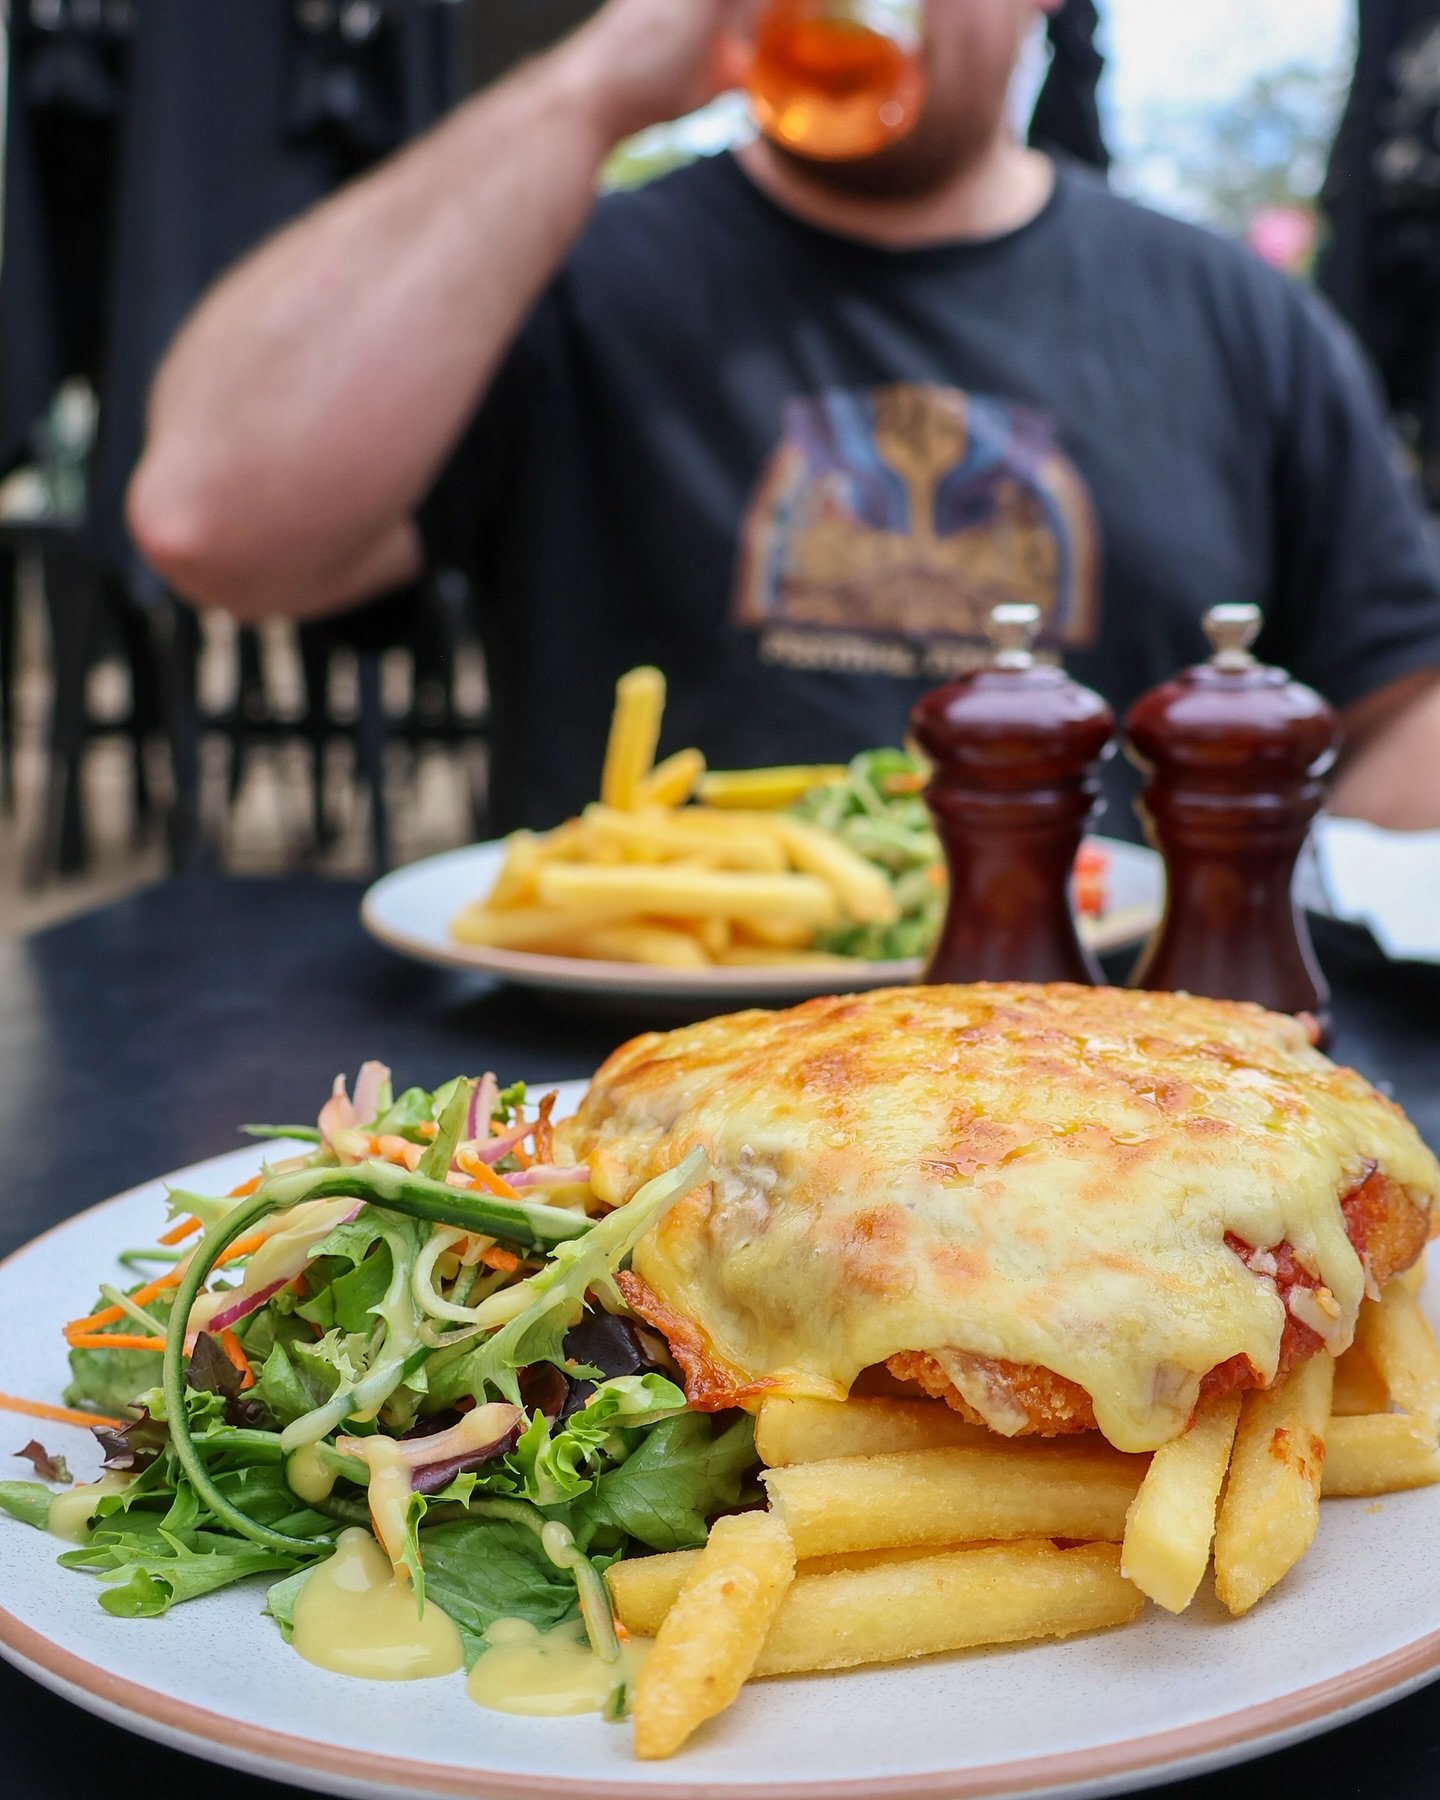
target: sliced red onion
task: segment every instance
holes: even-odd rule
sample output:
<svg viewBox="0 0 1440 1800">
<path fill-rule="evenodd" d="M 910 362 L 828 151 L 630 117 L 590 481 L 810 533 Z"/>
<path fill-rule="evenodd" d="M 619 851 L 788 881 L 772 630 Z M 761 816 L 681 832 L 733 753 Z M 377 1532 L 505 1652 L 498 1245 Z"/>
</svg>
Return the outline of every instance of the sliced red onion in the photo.
<svg viewBox="0 0 1440 1800">
<path fill-rule="evenodd" d="M 432 1494 L 447 1485 L 456 1475 L 479 1467 L 512 1448 L 527 1421 L 523 1408 L 503 1403 L 490 1403 L 460 1417 L 457 1422 L 432 1435 L 407 1435 L 396 1443 L 401 1460 L 408 1466 L 413 1490 Z"/>
<path fill-rule="evenodd" d="M 473 1085 L 467 1116 L 465 1139 L 469 1141 L 488 1137 L 492 1117 L 499 1095 L 498 1082 L 494 1072 L 487 1072 Z"/>
<path fill-rule="evenodd" d="M 342 1075 L 336 1075 L 330 1097 L 321 1108 L 317 1121 L 322 1143 L 334 1151 L 336 1147 L 335 1139 L 342 1133 L 354 1130 L 356 1123 L 355 1112 L 347 1093 L 346 1078 Z"/>
<path fill-rule="evenodd" d="M 369 1124 L 377 1118 L 380 1109 L 379 1102 L 382 1090 L 391 1080 L 391 1069 L 379 1061 L 366 1061 L 358 1073 L 353 1103 L 353 1122 L 360 1124 Z"/>
<path fill-rule="evenodd" d="M 538 1164 L 511 1174 L 505 1177 L 514 1188 L 547 1188 L 588 1183 L 591 1171 L 585 1165 L 562 1166 L 550 1164 Z"/>
<path fill-rule="evenodd" d="M 471 1147 L 477 1158 L 484 1163 L 493 1165 L 526 1138 L 534 1130 L 534 1121 L 516 1124 L 495 1137 L 478 1139 Z"/>
<path fill-rule="evenodd" d="M 456 1454 L 446 1459 L 414 1468 L 411 1473 L 411 1490 L 428 1495 L 439 1492 L 459 1475 L 476 1470 L 512 1449 L 521 1435 L 521 1423 L 517 1422 L 506 1433 L 480 1448 Z"/>
<path fill-rule="evenodd" d="M 288 1259 L 283 1272 L 276 1278 L 251 1292 L 240 1292 L 208 1320 L 203 1329 L 217 1334 L 259 1308 L 309 1266 L 311 1245 L 301 1245 Z M 336 1220 L 330 1229 L 352 1222 L 362 1209 L 363 1202 L 358 1201 L 345 1214 Z"/>
<path fill-rule="evenodd" d="M 242 1295 L 212 1316 L 205 1329 L 215 1335 L 233 1325 L 263 1305 L 289 1281 L 294 1278 L 293 1274 L 280 1277 L 252 1293 Z"/>
</svg>

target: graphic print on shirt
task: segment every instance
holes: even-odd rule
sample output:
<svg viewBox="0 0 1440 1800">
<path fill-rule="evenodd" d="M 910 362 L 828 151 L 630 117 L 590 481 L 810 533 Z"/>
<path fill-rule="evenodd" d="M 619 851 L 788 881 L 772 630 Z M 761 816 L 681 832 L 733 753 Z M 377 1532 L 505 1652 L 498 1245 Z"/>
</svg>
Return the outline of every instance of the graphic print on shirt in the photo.
<svg viewBox="0 0 1440 1800">
<path fill-rule="evenodd" d="M 1099 545 L 1093 509 L 1083 478 L 1059 448 L 1048 415 L 1019 403 L 936 385 L 901 384 L 871 390 L 829 391 L 787 402 L 781 440 L 762 472 L 743 520 L 734 611 L 737 623 L 759 632 L 762 660 L 788 666 L 944 678 L 974 666 L 983 654 L 988 613 L 1000 601 L 1029 601 L 1040 606 L 1044 642 L 1058 650 L 1086 645 L 1096 634 Z"/>
</svg>

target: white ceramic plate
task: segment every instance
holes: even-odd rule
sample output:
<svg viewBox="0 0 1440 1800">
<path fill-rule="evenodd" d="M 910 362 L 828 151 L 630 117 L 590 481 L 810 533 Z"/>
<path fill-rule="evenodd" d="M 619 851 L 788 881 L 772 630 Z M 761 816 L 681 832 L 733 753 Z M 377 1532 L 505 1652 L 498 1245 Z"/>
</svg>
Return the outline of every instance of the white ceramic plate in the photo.
<svg viewBox="0 0 1440 1800">
<path fill-rule="evenodd" d="M 920 961 L 856 962 L 846 970 L 790 968 L 716 968 L 688 971 L 465 945 L 452 938 L 449 924 L 464 906 L 488 894 L 503 862 L 503 843 L 494 840 L 430 857 L 384 876 L 368 890 L 362 903 L 361 920 L 374 937 L 402 954 L 427 963 L 478 970 L 529 987 L 590 996 L 652 996 L 680 1000 L 709 1000 L 732 1007 L 747 1001 L 795 1002 L 844 987 L 855 990 L 905 983 L 920 975 Z M 1143 938 L 1159 916 L 1163 895 L 1163 869 L 1155 852 L 1120 840 L 1094 839 L 1110 855 L 1109 908 L 1102 918 L 1081 920 L 1081 934 L 1096 951 L 1116 949 Z"/>
<path fill-rule="evenodd" d="M 627 1731 L 593 1717 L 550 1722 L 486 1713 L 469 1702 L 459 1676 L 417 1684 L 370 1684 L 330 1675 L 299 1660 L 262 1615 L 264 1581 L 204 1597 L 156 1621 L 117 1621 L 99 1610 L 94 1579 L 55 1566 L 49 1541 L 0 1516 L 0 1653 L 46 1685 L 117 1724 L 218 1762 L 338 1795 L 400 1797 L 467 1796 L 474 1800 L 968 1800 L 984 1796 L 1112 1793 L 1243 1759 L 1371 1710 L 1440 1674 L 1440 1489 L 1370 1501 L 1326 1501 L 1315 1548 L 1253 1615 L 1231 1622 L 1207 1596 L 1180 1619 L 1150 1609 L 1136 1626 L 1063 1643 L 939 1658 L 903 1667 L 758 1683 L 670 1763 L 632 1762 Z M 57 1399 L 66 1373 L 57 1325 L 108 1276 L 119 1248 L 152 1239 L 161 1218 L 162 1182 L 120 1196 L 54 1229 L 0 1265 L 0 1390 Z M 258 1152 L 250 1147 L 172 1177 L 185 1187 L 223 1191 L 256 1168 Z M 37 1423 L 35 1433 L 89 1479 L 98 1461 L 85 1431 Z M 3 1451 L 31 1435 L 31 1422 L 0 1413 Z M 1440 1312 L 1440 1283 L 1426 1297 L 1433 1318 Z"/>
</svg>

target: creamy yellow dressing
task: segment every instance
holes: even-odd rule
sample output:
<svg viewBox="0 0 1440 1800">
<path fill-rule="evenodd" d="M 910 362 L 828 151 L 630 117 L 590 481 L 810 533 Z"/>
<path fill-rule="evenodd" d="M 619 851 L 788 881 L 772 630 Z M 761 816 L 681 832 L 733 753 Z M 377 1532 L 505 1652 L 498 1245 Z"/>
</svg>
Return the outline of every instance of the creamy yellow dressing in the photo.
<svg viewBox="0 0 1440 1800">
<path fill-rule="evenodd" d="M 286 1481 L 296 1496 L 311 1506 L 319 1505 L 330 1497 L 337 1479 L 337 1473 L 332 1462 L 320 1445 L 309 1443 L 291 1454 L 285 1464 Z"/>
<path fill-rule="evenodd" d="M 52 1497 L 47 1518 L 47 1529 L 52 1535 L 75 1544 L 82 1544 L 88 1540 L 91 1516 L 99 1500 L 107 1496 L 123 1493 L 130 1478 L 112 1472 L 94 1483 L 82 1484 Z"/>
<path fill-rule="evenodd" d="M 384 1681 L 414 1680 L 449 1674 L 463 1666 L 462 1642 L 453 1621 L 431 1601 L 419 1615 L 412 1586 L 396 1578 L 388 1559 L 367 1531 L 354 1527 L 341 1533 L 333 1556 L 312 1573 L 295 1600 L 292 1646 L 308 1662 L 339 1674 Z"/>
<path fill-rule="evenodd" d="M 648 1640 L 623 1642 L 617 1663 L 603 1663 L 589 1647 L 582 1622 L 569 1621 L 544 1632 L 525 1620 L 506 1618 L 495 1621 L 485 1634 L 486 1647 L 466 1678 L 469 1698 L 491 1710 L 534 1716 L 557 1717 L 601 1711 L 614 1688 L 634 1681 L 649 1645 Z"/>
</svg>

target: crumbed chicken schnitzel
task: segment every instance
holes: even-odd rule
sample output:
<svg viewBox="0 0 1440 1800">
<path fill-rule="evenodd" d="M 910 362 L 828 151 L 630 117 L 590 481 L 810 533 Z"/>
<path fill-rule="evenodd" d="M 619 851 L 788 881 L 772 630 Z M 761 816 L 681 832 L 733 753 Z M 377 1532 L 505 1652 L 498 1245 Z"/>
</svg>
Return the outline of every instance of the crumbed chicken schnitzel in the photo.
<svg viewBox="0 0 1440 1800">
<path fill-rule="evenodd" d="M 588 1160 L 598 1194 L 615 1204 L 701 1143 L 719 1172 L 642 1239 L 622 1286 L 633 1308 L 668 1337 L 694 1405 L 720 1407 L 770 1392 L 843 1396 L 862 1371 L 880 1366 L 1006 1435 L 1099 1429 L 1123 1450 L 1149 1450 L 1180 1432 L 1207 1396 L 1263 1384 L 1323 1346 L 1337 1352 L 1351 1340 L 1361 1299 L 1419 1256 L 1440 1189 L 1440 1166 L 1399 1110 L 1366 1081 L 1319 1054 L 1298 1022 L 1247 1005 L 1117 989 L 1002 984 L 893 990 L 817 1000 L 783 1013 L 747 1012 L 633 1040 L 607 1059 L 565 1135 L 567 1152 Z"/>
</svg>

